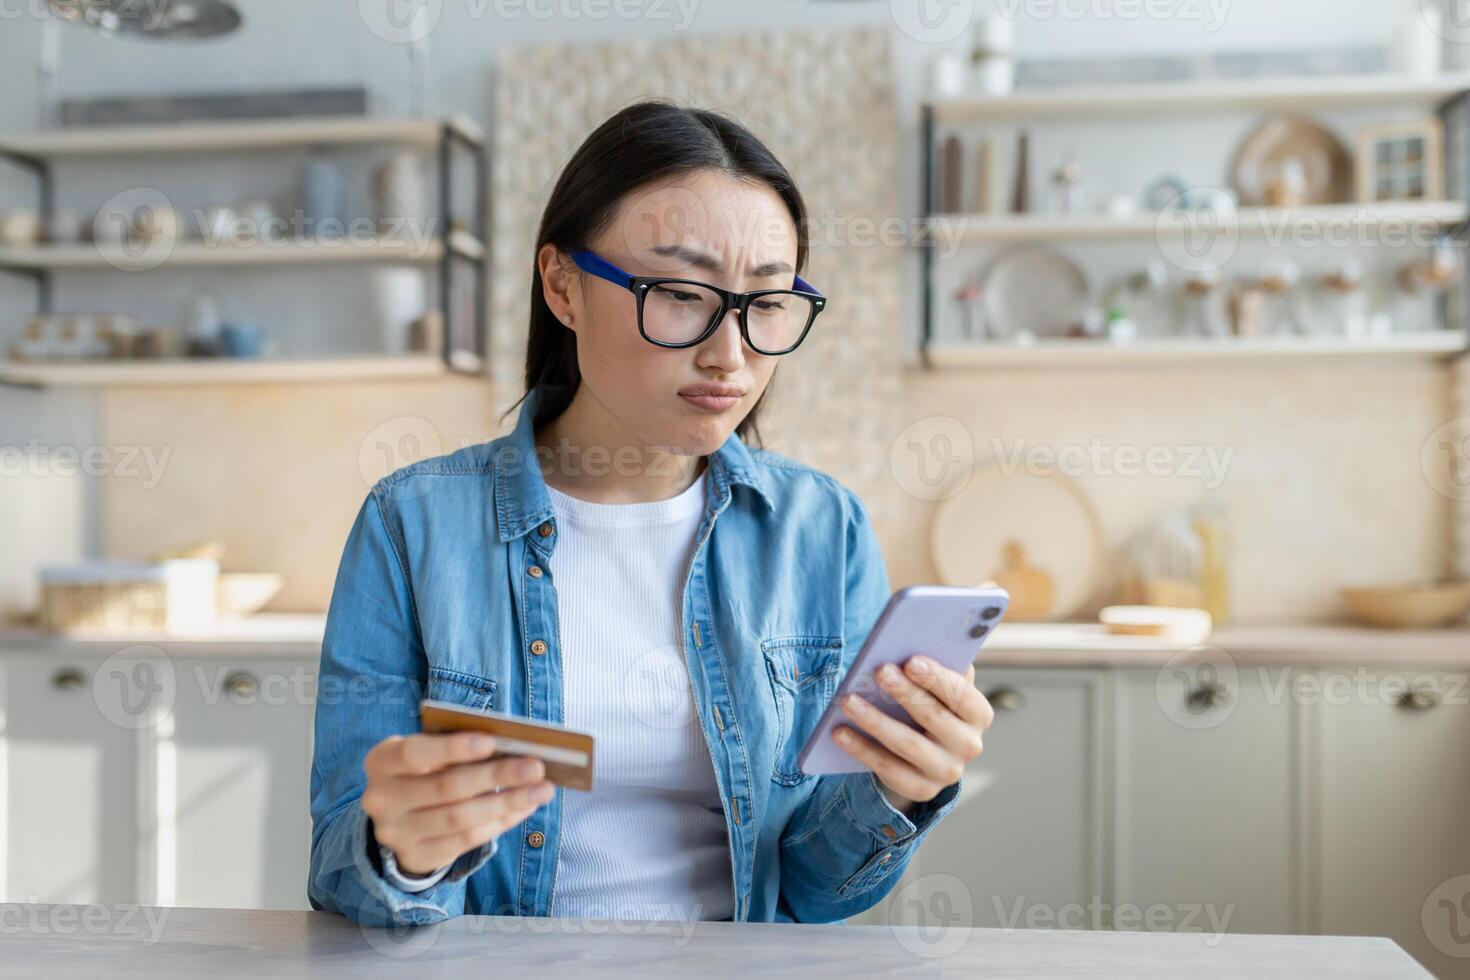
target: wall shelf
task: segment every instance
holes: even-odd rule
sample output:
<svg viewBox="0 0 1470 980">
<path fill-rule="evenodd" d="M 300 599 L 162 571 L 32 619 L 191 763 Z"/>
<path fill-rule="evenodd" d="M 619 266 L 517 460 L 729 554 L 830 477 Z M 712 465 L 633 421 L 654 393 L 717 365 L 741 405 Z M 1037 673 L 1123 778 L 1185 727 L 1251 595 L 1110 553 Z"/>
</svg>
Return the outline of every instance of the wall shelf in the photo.
<svg viewBox="0 0 1470 980">
<path fill-rule="evenodd" d="M 1121 218 L 1089 213 L 1066 215 L 1038 214 L 1004 215 L 968 214 L 938 214 L 926 219 L 926 229 L 932 229 L 940 240 L 968 245 L 999 244 L 1031 240 L 1076 241 L 1136 238 L 1183 234 L 1189 229 L 1188 212 L 1149 212 Z M 1246 236 L 1271 236 L 1315 229 L 1361 229 L 1398 224 L 1449 227 L 1470 219 L 1470 209 L 1464 201 L 1403 202 L 1311 206 L 1292 209 L 1264 208 L 1240 208 L 1233 212 L 1212 212 L 1211 232 L 1234 231 Z"/>
<path fill-rule="evenodd" d="M 1276 79 L 1244 79 L 1021 90 L 1006 97 L 946 99 L 927 103 L 938 123 L 951 125 L 998 121 L 1030 121 L 1043 117 L 1133 115 L 1163 111 L 1234 110 L 1280 110 L 1301 111 L 1339 107 L 1366 107 L 1419 102 L 1433 104 L 1452 98 L 1470 87 L 1470 73 L 1450 73 L 1424 77 L 1385 73 Z"/>
<path fill-rule="evenodd" d="M 42 246 L 20 249 L 0 247 L 0 267 L 23 269 L 139 271 L 159 267 L 264 266 L 349 263 L 432 264 L 440 261 L 445 253 L 445 243 L 437 237 L 425 240 L 355 239 L 210 244 L 198 241 L 179 242 L 163 257 L 144 252 L 134 258 L 92 245 Z M 483 246 L 466 234 L 456 244 L 461 254 L 483 254 Z"/>
<path fill-rule="evenodd" d="M 49 159 L 127 154 L 191 153 L 264 150 L 310 146 L 389 145 L 430 149 L 437 147 L 447 127 L 462 139 L 475 143 L 484 143 L 484 131 L 468 117 L 456 115 L 446 120 L 424 119 L 380 119 L 353 117 L 291 118 L 212 123 L 143 126 L 139 125 L 68 128 L 0 136 L 0 152 Z"/>
<path fill-rule="evenodd" d="M 1343 338 L 1272 338 L 1228 339 L 1182 338 L 1122 344 L 1081 340 L 1046 340 L 1027 345 L 992 342 L 934 344 L 927 351 L 930 368 L 970 370 L 1090 368 L 1094 369 L 1223 364 L 1290 360 L 1294 363 L 1314 360 L 1331 361 L 1368 358 L 1374 359 L 1449 360 L 1470 351 L 1470 337 L 1459 331 L 1445 330 L 1404 334 L 1379 340 L 1354 340 Z"/>
<path fill-rule="evenodd" d="M 50 362 L 0 361 L 0 384 L 27 387 L 84 386 L 167 386 L 221 384 L 342 382 L 423 379 L 465 374 L 478 374 L 484 369 L 478 357 L 468 352 L 455 352 L 452 367 L 437 353 L 394 355 L 362 355 L 327 358 L 251 359 L 232 358 Z"/>
<path fill-rule="evenodd" d="M 445 329 L 434 373 L 483 371 L 488 303 L 488 159 L 483 130 L 464 115 L 441 119 L 377 119 L 342 116 L 140 126 L 83 127 L 0 136 L 0 156 L 35 175 L 42 227 L 48 226 L 56 209 L 55 161 L 62 159 L 195 155 L 295 148 L 393 146 L 407 148 L 433 156 L 439 209 L 428 226 L 434 234 L 410 240 L 355 237 L 270 240 L 254 242 L 180 240 L 165 248 L 132 250 L 91 244 L 0 249 L 0 271 L 32 281 L 40 314 L 55 309 L 55 272 L 154 272 L 203 267 L 253 267 L 277 269 L 335 264 L 420 266 L 439 283 L 438 307 Z M 414 359 L 377 358 L 370 367 L 353 355 L 331 361 L 282 361 L 238 366 L 162 363 L 156 365 L 46 366 L 0 364 L 0 383 L 40 386 L 48 384 L 178 383 L 201 372 L 210 380 L 250 380 L 334 380 L 344 364 L 348 376 L 420 376 L 426 369 Z M 473 167 L 473 213 L 464 224 L 454 221 L 454 151 L 466 153 Z M 472 269 L 468 301 L 456 302 L 456 269 Z"/>
<path fill-rule="evenodd" d="M 1118 219 L 1104 214 L 961 214 L 938 212 L 939 141 L 957 136 L 955 126 L 993 124 L 1025 126 L 1042 119 L 1089 120 L 1213 111 L 1310 113 L 1318 110 L 1408 107 L 1435 114 L 1452 134 L 1470 120 L 1470 71 L 1421 77 L 1395 74 L 1370 74 L 1271 79 L 1234 79 L 1068 88 L 1027 88 L 1006 97 L 938 100 L 921 104 L 921 203 L 928 214 L 918 246 L 922 280 L 920 361 L 925 367 L 1062 366 L 1156 363 L 1243 358 L 1383 356 L 1448 357 L 1465 351 L 1465 336 L 1458 329 L 1368 343 L 1306 339 L 1264 342 L 1249 338 L 1207 347 L 1187 338 L 1118 348 L 1074 342 L 1043 343 L 1031 348 L 957 343 L 940 324 L 939 278 L 946 260 L 969 259 L 958 247 L 1050 243 L 1152 241 L 1161 250 L 1197 234 L 1228 235 L 1296 250 L 1334 244 L 1338 235 L 1356 243 L 1412 248 L 1426 247 L 1442 236 L 1459 234 L 1470 221 L 1470 205 L 1464 200 L 1348 202 L 1288 209 L 1245 207 L 1232 212 L 1210 211 L 1206 221 L 1191 221 L 1190 212 L 1144 212 Z M 1446 159 L 1448 194 L 1463 199 L 1467 179 L 1462 160 L 1452 153 Z M 1165 165 L 1152 147 L 1139 147 L 1150 173 Z M 1470 308 L 1453 311 L 1447 323 L 1458 325 L 1470 317 Z M 1228 157 L 1229 145 L 1220 146 L 1221 159 Z M 1115 173 L 1113 182 L 1127 184 Z"/>
</svg>

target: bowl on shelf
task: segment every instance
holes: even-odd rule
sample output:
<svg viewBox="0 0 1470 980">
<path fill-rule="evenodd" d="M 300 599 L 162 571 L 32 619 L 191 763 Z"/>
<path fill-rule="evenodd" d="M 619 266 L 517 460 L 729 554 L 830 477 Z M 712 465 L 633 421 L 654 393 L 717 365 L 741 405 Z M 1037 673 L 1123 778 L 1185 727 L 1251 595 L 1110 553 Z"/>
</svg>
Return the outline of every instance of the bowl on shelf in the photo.
<svg viewBox="0 0 1470 980">
<path fill-rule="evenodd" d="M 1470 582 L 1441 582 L 1402 585 L 1342 588 L 1340 593 L 1354 617 L 1365 624 L 1379 627 L 1407 629 L 1445 627 L 1464 619 L 1470 612 Z"/>
<path fill-rule="evenodd" d="M 279 593 L 283 585 L 282 575 L 271 573 L 221 573 L 218 578 L 216 596 L 218 613 L 221 618 L 240 618 L 257 613 Z"/>
</svg>

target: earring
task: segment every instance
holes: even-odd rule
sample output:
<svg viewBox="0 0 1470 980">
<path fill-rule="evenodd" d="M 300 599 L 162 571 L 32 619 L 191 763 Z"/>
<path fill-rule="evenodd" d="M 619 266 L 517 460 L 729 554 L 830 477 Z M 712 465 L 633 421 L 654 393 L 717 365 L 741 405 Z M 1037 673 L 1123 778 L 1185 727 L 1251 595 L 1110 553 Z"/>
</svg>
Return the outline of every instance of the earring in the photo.
<svg viewBox="0 0 1470 980">
<path fill-rule="evenodd" d="M 570 314 L 563 314 L 561 318 L 565 324 L 570 325 L 572 319 Z"/>
</svg>

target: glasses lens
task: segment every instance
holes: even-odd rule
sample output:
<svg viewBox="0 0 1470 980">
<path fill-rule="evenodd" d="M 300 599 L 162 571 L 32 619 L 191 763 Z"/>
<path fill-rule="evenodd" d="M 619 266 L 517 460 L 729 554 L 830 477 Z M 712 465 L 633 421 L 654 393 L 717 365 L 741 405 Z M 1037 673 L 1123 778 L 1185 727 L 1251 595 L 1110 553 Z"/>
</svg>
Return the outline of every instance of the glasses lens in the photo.
<svg viewBox="0 0 1470 980">
<path fill-rule="evenodd" d="M 813 314 L 813 302 L 807 297 L 795 292 L 777 292 L 758 295 L 751 300 L 746 316 L 748 333 L 752 347 L 766 353 L 782 353 L 793 347 L 801 338 Z"/>
<path fill-rule="evenodd" d="M 643 328 L 647 336 L 656 342 L 672 344 L 690 343 L 700 336 L 720 310 L 721 300 L 717 294 L 705 287 L 693 283 L 667 282 L 654 285 L 645 293 L 643 307 Z"/>
</svg>

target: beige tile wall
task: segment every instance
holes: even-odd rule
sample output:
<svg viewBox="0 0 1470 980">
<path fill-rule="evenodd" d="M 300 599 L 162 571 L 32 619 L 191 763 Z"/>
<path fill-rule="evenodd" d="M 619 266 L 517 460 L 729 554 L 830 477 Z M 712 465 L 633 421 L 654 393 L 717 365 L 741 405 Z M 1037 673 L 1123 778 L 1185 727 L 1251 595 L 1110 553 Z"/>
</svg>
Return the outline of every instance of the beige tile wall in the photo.
<svg viewBox="0 0 1470 980">
<path fill-rule="evenodd" d="M 1431 578 L 1442 574 L 1450 559 L 1450 501 L 1427 479 L 1420 454 L 1427 437 L 1446 420 L 1448 376 L 1440 366 L 1379 366 L 1011 375 L 911 372 L 901 397 L 884 404 L 885 431 L 873 438 L 855 436 L 833 464 L 817 464 L 853 487 L 876 464 L 880 475 L 864 499 L 887 499 L 878 523 L 893 585 L 934 580 L 929 545 L 936 503 L 906 493 L 887 464 L 893 437 L 910 422 L 932 416 L 954 417 L 968 430 L 981 462 L 995 447 L 1086 445 L 1234 449 L 1219 494 L 1231 516 L 1235 607 L 1245 620 L 1327 619 L 1338 612 L 1334 590 L 1344 582 Z M 114 476 L 103 483 L 104 540 L 109 554 L 134 557 L 205 537 L 224 541 L 233 570 L 278 570 L 288 578 L 278 609 L 324 609 L 345 535 L 372 480 L 396 464 L 489 438 L 509 427 L 498 418 L 520 392 L 465 380 L 435 383 L 115 390 L 102 395 L 103 440 L 111 446 L 147 445 L 168 457 L 158 486 Z M 1088 475 L 1079 480 L 1099 514 L 1111 546 L 1171 508 L 1189 504 L 1204 494 L 1204 478 Z M 842 408 L 823 405 L 820 411 L 772 415 L 771 446 L 816 463 L 793 417 L 840 421 Z"/>
<path fill-rule="evenodd" d="M 139 478 L 111 476 L 104 480 L 102 496 L 103 540 L 107 555 L 134 558 L 200 540 L 217 540 L 225 545 L 227 570 L 282 572 L 287 583 L 272 608 L 287 610 L 324 610 L 329 599 L 337 561 L 355 515 L 373 481 L 396 466 L 493 437 L 498 428 L 489 385 L 483 381 L 456 380 L 401 383 L 114 389 L 99 394 L 100 439 L 107 446 L 151 446 L 164 467 L 156 487 Z"/>
</svg>

